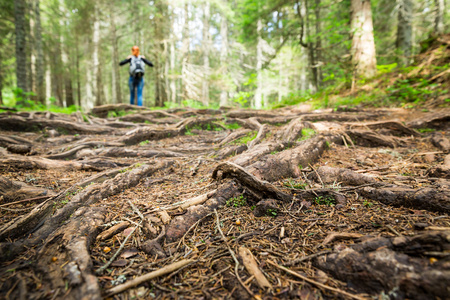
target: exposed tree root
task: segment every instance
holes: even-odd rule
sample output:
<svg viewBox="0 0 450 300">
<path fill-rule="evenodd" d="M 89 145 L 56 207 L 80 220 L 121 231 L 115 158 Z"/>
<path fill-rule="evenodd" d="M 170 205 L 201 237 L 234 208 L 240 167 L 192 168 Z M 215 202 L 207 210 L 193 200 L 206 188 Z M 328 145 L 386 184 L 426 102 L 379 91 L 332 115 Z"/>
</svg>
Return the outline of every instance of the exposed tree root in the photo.
<svg viewBox="0 0 450 300">
<path fill-rule="evenodd" d="M 379 134 L 373 131 L 365 130 L 366 131 L 360 130 L 349 130 L 345 132 L 352 138 L 352 139 L 356 145 L 364 146 L 369 147 L 376 147 L 381 146 L 394 148 L 397 144 L 396 140 L 391 136 L 387 136 Z"/>
<path fill-rule="evenodd" d="M 120 113 L 118 112 L 125 111 L 144 111 L 148 110 L 147 108 L 138 106 L 137 105 L 121 104 L 110 104 L 106 105 L 98 106 L 94 107 L 91 111 L 91 114 L 101 118 L 105 118 L 107 117 L 109 112 Z"/>
<path fill-rule="evenodd" d="M 221 205 L 224 205 L 227 200 L 235 196 L 239 195 L 240 185 L 234 181 L 229 181 L 218 188 L 215 194 L 211 195 L 209 199 L 205 203 L 201 205 L 197 205 L 189 207 L 184 215 L 175 217 L 167 227 L 166 230 L 166 238 L 168 242 L 178 241 L 185 233 L 188 229 L 200 219 L 206 215 L 212 212 Z"/>
<path fill-rule="evenodd" d="M 405 135 L 406 136 L 420 136 L 420 133 L 415 130 L 408 127 L 397 121 L 378 121 L 380 122 L 358 123 L 348 123 L 344 124 L 351 130 L 358 129 L 369 129 L 373 130 L 377 129 L 381 129 L 385 131 L 389 131 L 391 134 L 399 136 Z"/>
<path fill-rule="evenodd" d="M 42 130 L 47 127 L 52 128 L 65 133 L 77 134 L 105 134 L 110 133 L 114 130 L 108 127 L 99 125 L 88 125 L 71 122 L 63 120 L 51 120 L 42 118 L 36 119 L 25 118 L 15 115 L 17 116 L 4 117 L 0 117 L 0 129 L 4 130 L 17 131 L 37 131 Z"/>
<path fill-rule="evenodd" d="M 351 185 L 356 186 L 375 182 L 374 178 L 369 176 L 357 173 L 353 171 L 347 169 L 327 167 L 328 166 L 322 166 L 317 168 L 316 172 L 312 172 L 309 177 L 317 182 L 328 184 L 334 184 L 332 183 L 347 185 Z"/>
<path fill-rule="evenodd" d="M 51 196 L 55 193 L 53 191 L 38 187 L 31 186 L 21 182 L 11 180 L 3 176 L 0 176 L 0 195 L 4 201 L 1 202 L 9 202 L 16 201 L 28 198 L 33 198 L 41 196 Z"/>
<path fill-rule="evenodd" d="M 282 192 L 274 186 L 268 182 L 259 179 L 246 170 L 240 166 L 229 162 L 225 162 L 217 166 L 215 170 L 213 171 L 212 178 L 218 180 L 229 177 L 235 178 L 246 188 L 250 189 L 254 193 L 260 196 L 260 198 L 272 198 L 284 201 L 290 201 L 292 198 L 292 196 Z"/>
<path fill-rule="evenodd" d="M 233 132 L 232 132 L 225 137 L 218 145 L 218 146 L 222 146 L 226 144 L 236 140 L 246 135 L 252 131 L 248 129 L 241 129 Z"/>
<path fill-rule="evenodd" d="M 265 142 L 255 146 L 251 149 L 240 154 L 229 160 L 236 164 L 244 167 L 249 165 L 255 162 L 266 155 L 276 151 L 281 151 L 287 148 L 290 143 L 269 142 Z"/>
<path fill-rule="evenodd" d="M 339 135 L 329 135 L 327 136 L 318 136 L 301 142 L 295 147 L 276 154 L 269 155 L 260 159 L 256 162 L 247 168 L 249 172 L 253 174 L 258 178 L 270 181 L 275 181 L 284 178 L 294 178 L 300 176 L 300 168 L 305 167 L 315 162 L 329 146 L 330 143 L 342 142 Z"/>
<path fill-rule="evenodd" d="M 449 231 L 443 232 L 432 232 L 412 237 L 380 238 L 372 239 L 347 247 L 343 245 L 338 245 L 334 253 L 315 258 L 312 263 L 317 267 L 331 274 L 338 279 L 346 282 L 352 287 L 359 291 L 375 295 L 381 293 L 391 298 L 400 299 L 408 298 L 413 299 L 433 299 L 437 297 L 444 299 L 448 297 L 448 283 L 450 279 L 450 271 L 445 266 L 444 262 L 433 264 L 425 257 L 437 255 L 450 247 Z"/>
<path fill-rule="evenodd" d="M 415 189 L 404 187 L 379 187 L 375 188 L 371 187 L 366 187 L 359 190 L 363 196 L 369 199 L 376 200 L 388 205 L 409 207 L 415 209 L 424 209 L 432 211 L 439 211 L 447 213 L 450 212 L 450 190 L 442 188 L 427 188 Z"/>
<path fill-rule="evenodd" d="M 437 129 L 448 130 L 450 127 L 450 110 L 446 110 L 438 113 L 435 112 L 431 113 L 424 117 L 407 123 L 408 128 L 409 127 L 416 128 L 433 128 Z"/>
<path fill-rule="evenodd" d="M 302 135 L 302 130 L 305 128 L 312 128 L 313 125 L 311 123 L 302 121 L 302 119 L 301 118 L 297 118 L 292 120 L 284 130 L 281 135 L 281 140 L 287 142 L 294 142 L 298 140 Z"/>
<path fill-rule="evenodd" d="M 104 159 L 96 159 L 80 161 L 55 161 L 50 159 L 37 157 L 26 157 L 14 155 L 10 155 L 9 157 L 0 159 L 0 170 L 7 171 L 18 171 L 23 170 L 42 169 L 77 170 L 91 170 L 100 171 L 105 170 L 110 168 L 114 168 L 118 166 L 115 162 Z"/>
<path fill-rule="evenodd" d="M 92 263 L 89 251 L 90 246 L 93 241 L 100 230 L 100 226 L 104 223 L 106 211 L 102 208 L 90 207 L 84 207 L 77 210 L 74 214 L 69 223 L 59 228 L 49 237 L 40 251 L 37 258 L 37 268 L 45 278 L 43 288 L 49 291 L 59 291 L 58 298 L 71 299 L 101 299 L 100 290 L 96 276 L 91 273 Z"/>
<path fill-rule="evenodd" d="M 2 251 L 8 251 L 8 249 L 15 249 L 12 254 L 17 255 L 21 253 L 16 249 L 23 249 L 24 246 L 28 246 L 34 245 L 47 238 L 47 236 L 57 229 L 61 223 L 68 219 L 74 211 L 83 206 L 91 205 L 104 198 L 118 193 L 126 188 L 134 186 L 143 178 L 157 171 L 170 165 L 170 162 L 159 162 L 154 166 L 144 165 L 130 170 L 127 172 L 117 174 L 115 178 L 107 180 L 103 183 L 90 185 L 86 188 L 77 194 L 63 207 L 58 210 L 50 217 L 52 213 L 54 205 L 54 199 L 50 199 L 39 205 L 27 215 L 21 217 L 17 220 L 14 220 L 0 228 L 0 240 L 2 241 L 8 238 L 14 238 L 26 233 L 34 229 L 41 223 L 42 225 L 33 235 L 25 240 L 14 243 L 14 245 L 2 245 Z M 7 258 L 5 252 L 3 258 Z"/>
</svg>

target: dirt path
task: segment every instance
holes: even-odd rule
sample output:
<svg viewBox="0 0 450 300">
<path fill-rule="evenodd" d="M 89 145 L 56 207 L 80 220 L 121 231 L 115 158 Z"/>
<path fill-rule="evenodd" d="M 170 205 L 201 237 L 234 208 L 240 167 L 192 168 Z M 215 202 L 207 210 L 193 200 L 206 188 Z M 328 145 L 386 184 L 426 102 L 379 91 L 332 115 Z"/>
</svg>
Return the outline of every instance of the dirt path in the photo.
<svg viewBox="0 0 450 300">
<path fill-rule="evenodd" d="M 0 113 L 0 215 L 1 298 L 11 299 L 98 299 L 173 298 L 200 299 L 224 298 L 245 299 L 300 299 L 345 298 L 362 299 L 376 297 L 427 299 L 448 297 L 450 276 L 450 110 L 419 112 L 398 109 L 308 112 L 301 112 L 291 108 L 274 111 L 210 110 L 185 110 L 153 111 L 125 105 L 96 107 L 90 115 L 74 114 L 70 116 L 48 113 Z"/>
</svg>

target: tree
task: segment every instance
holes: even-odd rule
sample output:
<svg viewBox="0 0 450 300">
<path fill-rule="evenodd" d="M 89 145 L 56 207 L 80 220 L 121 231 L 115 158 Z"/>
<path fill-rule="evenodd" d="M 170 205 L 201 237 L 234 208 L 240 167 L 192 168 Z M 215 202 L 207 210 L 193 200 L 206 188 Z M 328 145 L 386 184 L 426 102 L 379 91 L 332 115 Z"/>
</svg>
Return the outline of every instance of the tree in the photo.
<svg viewBox="0 0 450 300">
<path fill-rule="evenodd" d="M 203 38 L 202 42 L 203 48 L 203 66 L 204 68 L 202 84 L 202 95 L 201 97 L 203 105 L 208 106 L 209 104 L 209 76 L 210 64 L 209 57 L 211 44 L 210 39 L 209 29 L 210 13 L 210 4 L 207 0 L 204 5 L 203 24 Z"/>
<path fill-rule="evenodd" d="M 374 76 L 376 73 L 376 56 L 373 29 L 371 8 L 371 4 L 370 0 L 351 0 L 351 28 L 353 36 L 351 50 L 353 67 L 354 67 L 354 76 L 362 76 L 368 78 Z"/>
<path fill-rule="evenodd" d="M 36 94 L 38 102 L 45 104 L 45 94 L 44 71 L 44 58 L 42 42 L 42 30 L 40 12 L 40 0 L 35 0 L 34 5 L 34 16 L 35 20 L 34 33 L 35 46 L 36 54 L 36 70 L 35 77 Z"/>
<path fill-rule="evenodd" d="M 413 8 L 413 4 L 412 0 L 397 0 L 398 4 L 398 17 L 397 34 L 396 45 L 398 57 L 397 58 L 398 64 L 401 66 L 408 66 L 410 60 L 412 45 L 412 28 Z"/>
<path fill-rule="evenodd" d="M 445 0 L 435 0 L 435 18 L 434 31 L 436 34 L 440 34 L 444 33 L 444 20 L 445 4 Z"/>
<path fill-rule="evenodd" d="M 16 73 L 17 87 L 22 89 L 24 92 L 28 92 L 27 69 L 27 64 L 26 41 L 25 18 L 26 5 L 25 0 L 14 0 L 15 31 L 16 37 Z"/>
</svg>

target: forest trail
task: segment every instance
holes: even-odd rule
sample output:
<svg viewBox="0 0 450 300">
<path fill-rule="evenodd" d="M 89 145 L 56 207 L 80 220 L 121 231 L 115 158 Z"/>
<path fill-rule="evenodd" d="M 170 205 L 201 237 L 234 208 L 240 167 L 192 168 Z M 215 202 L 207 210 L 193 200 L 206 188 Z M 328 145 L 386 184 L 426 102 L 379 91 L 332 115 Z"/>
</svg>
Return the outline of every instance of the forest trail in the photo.
<svg viewBox="0 0 450 300">
<path fill-rule="evenodd" d="M 8 299 L 97 299 L 170 298 L 205 299 L 230 297 L 236 299 L 315 299 L 330 298 L 367 299 L 373 296 L 424 299 L 448 298 L 450 234 L 450 109 L 423 111 L 399 109 L 349 109 L 306 111 L 291 107 L 268 111 L 221 109 L 173 109 L 158 111 L 127 105 L 108 105 L 94 108 L 90 115 L 41 112 L 6 112 L 0 116 L 1 218 L 1 297 Z"/>
</svg>

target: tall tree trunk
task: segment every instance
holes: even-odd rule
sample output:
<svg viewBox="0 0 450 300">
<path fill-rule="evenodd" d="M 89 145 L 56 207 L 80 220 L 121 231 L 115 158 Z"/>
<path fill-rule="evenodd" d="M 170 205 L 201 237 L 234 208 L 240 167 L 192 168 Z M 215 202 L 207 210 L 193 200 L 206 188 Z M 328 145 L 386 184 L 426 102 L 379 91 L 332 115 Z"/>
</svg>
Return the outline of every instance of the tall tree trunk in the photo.
<svg viewBox="0 0 450 300">
<path fill-rule="evenodd" d="M 35 82 L 36 74 L 36 51 L 35 46 L 36 42 L 35 37 L 35 25 L 34 0 L 28 3 L 29 20 L 28 45 L 29 56 L 30 60 L 28 72 L 28 82 L 30 91 L 36 92 L 37 87 L 36 86 L 36 80 Z"/>
<path fill-rule="evenodd" d="M 165 72 L 166 54 L 164 45 L 165 43 L 164 41 L 167 36 L 168 16 L 168 4 L 164 1 L 159 1 L 155 4 L 157 12 L 154 19 L 155 33 L 155 41 L 156 45 L 155 54 L 155 65 L 154 69 L 156 74 L 155 75 L 155 106 L 159 106 L 162 107 L 167 100 L 167 95 L 165 83 Z"/>
<path fill-rule="evenodd" d="M 351 28 L 353 36 L 351 49 L 352 57 L 352 61 L 355 71 L 355 76 L 361 76 L 369 78 L 376 74 L 376 56 L 373 29 L 371 6 L 371 0 L 351 0 Z"/>
<path fill-rule="evenodd" d="M 221 67 L 223 68 L 222 74 L 228 74 L 228 55 L 229 51 L 228 32 L 228 21 L 224 13 L 221 17 L 221 21 L 220 34 L 222 43 L 221 47 L 220 58 Z M 226 85 L 222 85 L 222 90 L 220 96 L 220 106 L 226 106 L 228 103 L 228 93 L 226 89 Z M 225 0 L 226 4 L 227 0 Z"/>
<path fill-rule="evenodd" d="M 320 88 L 322 84 L 322 79 L 323 79 L 321 66 L 323 65 L 322 56 L 322 48 L 321 35 L 320 37 L 321 31 L 321 0 L 315 0 L 315 10 L 314 8 L 315 16 L 315 30 L 316 38 L 315 36 L 316 41 L 315 46 L 315 63 L 316 75 L 317 89 L 321 89 Z"/>
<path fill-rule="evenodd" d="M 76 71 L 76 75 L 77 95 L 77 104 L 75 104 L 81 108 L 82 108 L 81 95 L 81 82 L 80 75 L 81 77 L 80 66 L 80 61 L 79 44 L 79 40 L 78 33 L 75 33 L 75 44 L 76 42 L 75 49 L 75 55 Z"/>
<path fill-rule="evenodd" d="M 434 30 L 435 34 L 443 34 L 444 32 L 444 25 L 445 5 L 445 0 L 435 0 L 435 19 Z"/>
<path fill-rule="evenodd" d="M 170 38 L 170 73 L 172 74 L 170 77 L 170 81 L 171 101 L 172 103 L 176 103 L 177 101 L 176 80 L 175 72 L 176 72 L 175 68 L 176 58 L 175 41 L 175 37 L 172 32 Z M 173 21 L 172 24 L 173 26 Z"/>
<path fill-rule="evenodd" d="M 25 0 L 14 0 L 15 31 L 16 39 L 16 73 L 17 87 L 22 89 L 24 92 L 28 92 L 27 71 L 27 66 L 26 43 L 25 15 L 26 8 L 25 10 L 26 5 Z"/>
<path fill-rule="evenodd" d="M 170 47 L 169 43 L 166 39 L 164 42 L 164 54 L 165 60 L 164 75 L 167 99 L 167 100 L 171 100 L 172 94 L 171 96 L 172 91 L 170 88 L 170 81 L 169 77 L 170 65 L 170 51 L 169 47 Z M 169 38 L 170 40 L 170 35 Z"/>
<path fill-rule="evenodd" d="M 113 93 L 112 91 L 113 99 L 112 103 L 122 103 L 122 98 L 120 84 L 120 79 L 119 64 L 118 66 L 119 60 L 118 52 L 117 35 L 117 31 L 115 21 L 115 17 L 114 13 L 113 8 L 110 8 L 110 27 L 111 25 L 110 31 L 111 37 L 110 35 L 112 46 L 112 81 L 113 89 L 112 87 Z"/>
<path fill-rule="evenodd" d="M 67 47 L 65 39 L 65 19 L 66 11 L 63 0 L 59 0 L 59 10 L 64 17 L 59 18 L 60 32 L 60 46 L 62 66 L 61 73 L 63 79 L 64 89 L 64 98 L 63 102 L 67 108 L 68 107 L 74 105 L 73 92 L 70 70 L 69 56 L 67 53 Z"/>
<path fill-rule="evenodd" d="M 398 17 L 397 34 L 396 45 L 398 57 L 397 56 L 397 61 L 400 66 L 408 66 L 410 61 L 411 52 L 412 46 L 412 27 L 413 9 L 413 5 L 412 0 L 397 0 L 398 6 Z"/>
<path fill-rule="evenodd" d="M 254 106 L 257 110 L 262 108 L 262 65 L 263 61 L 262 38 L 261 33 L 263 26 L 262 28 L 262 23 L 261 19 L 258 19 L 257 24 L 257 37 L 258 43 L 257 41 L 256 58 L 256 65 L 257 81 L 257 85 L 254 98 Z"/>
<path fill-rule="evenodd" d="M 100 66 L 99 57 L 100 30 L 100 23 L 98 17 L 98 9 L 96 6 L 94 10 L 95 12 L 93 28 L 93 38 L 92 40 L 93 44 L 92 67 L 93 69 L 91 81 L 92 86 L 93 104 L 96 106 L 101 105 L 101 99 L 99 99 L 99 89 L 102 87 L 98 86 L 98 77 L 100 76 L 99 71 Z"/>
<path fill-rule="evenodd" d="M 189 30 L 189 7 L 187 1 L 184 6 L 184 23 L 182 33 L 182 46 L 181 50 L 182 64 L 182 68 L 181 72 L 182 76 L 181 81 L 182 79 L 182 97 L 184 100 L 188 99 L 189 91 L 188 93 L 187 72 L 187 64 L 189 60 L 189 45 L 190 41 Z"/>
<path fill-rule="evenodd" d="M 309 73 L 311 90 L 314 94 L 318 89 L 318 75 L 316 63 L 315 52 L 315 46 L 311 37 L 310 31 L 309 12 L 309 5 L 308 0 L 304 0 L 298 7 L 299 13 L 301 20 L 301 32 L 300 43 L 303 47 L 307 49 L 308 65 L 310 71 Z M 306 42 L 303 41 L 304 36 L 306 38 Z"/>
<path fill-rule="evenodd" d="M 45 104 L 48 105 L 49 105 L 49 100 L 52 96 L 52 82 L 51 65 L 49 61 L 48 61 L 46 65 L 45 76 L 45 97 L 46 101 Z"/>
<path fill-rule="evenodd" d="M 210 17 L 210 4 L 207 0 L 204 5 L 203 26 L 203 38 L 202 42 L 203 46 L 203 65 L 204 69 L 202 87 L 202 94 L 201 98 L 204 106 L 209 106 L 209 73 L 210 67 L 209 63 L 210 43 L 209 25 Z"/>
<path fill-rule="evenodd" d="M 34 33 L 36 56 L 36 75 L 35 79 L 36 89 L 35 91 L 38 102 L 45 104 L 45 93 L 44 70 L 44 56 L 42 42 L 42 32 L 40 12 L 40 0 L 35 0 L 34 7 L 34 14 L 35 22 Z"/>
</svg>

